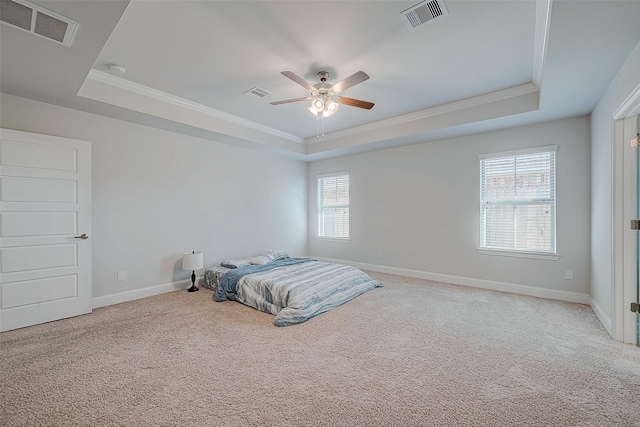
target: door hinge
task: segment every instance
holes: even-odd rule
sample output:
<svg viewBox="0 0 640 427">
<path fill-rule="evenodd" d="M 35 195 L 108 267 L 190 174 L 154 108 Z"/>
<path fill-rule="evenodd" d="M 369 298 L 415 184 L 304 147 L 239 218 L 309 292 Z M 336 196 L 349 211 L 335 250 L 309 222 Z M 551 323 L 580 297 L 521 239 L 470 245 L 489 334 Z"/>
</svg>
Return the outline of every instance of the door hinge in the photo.
<svg viewBox="0 0 640 427">
<path fill-rule="evenodd" d="M 639 313 L 640 315 L 640 304 L 638 303 L 633 302 L 632 304 L 631 302 L 631 311 L 635 313 Z"/>
<path fill-rule="evenodd" d="M 630 226 L 631 230 L 640 230 L 640 220 L 631 220 L 630 222 Z"/>
</svg>

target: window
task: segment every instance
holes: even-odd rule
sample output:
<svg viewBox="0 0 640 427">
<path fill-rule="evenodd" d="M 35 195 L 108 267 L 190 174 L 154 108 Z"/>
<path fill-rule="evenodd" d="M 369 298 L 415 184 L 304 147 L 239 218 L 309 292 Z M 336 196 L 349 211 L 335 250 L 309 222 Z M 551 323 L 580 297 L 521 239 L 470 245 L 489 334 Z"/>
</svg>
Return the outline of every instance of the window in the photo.
<svg viewBox="0 0 640 427">
<path fill-rule="evenodd" d="M 341 173 L 339 174 L 317 176 L 318 196 L 318 237 L 349 240 L 349 177 L 348 173 Z"/>
<path fill-rule="evenodd" d="M 556 254 L 555 230 L 555 159 L 556 145 L 525 150 L 479 156 L 480 164 L 480 213 L 481 223 L 480 248 L 509 251 L 545 253 Z"/>
</svg>

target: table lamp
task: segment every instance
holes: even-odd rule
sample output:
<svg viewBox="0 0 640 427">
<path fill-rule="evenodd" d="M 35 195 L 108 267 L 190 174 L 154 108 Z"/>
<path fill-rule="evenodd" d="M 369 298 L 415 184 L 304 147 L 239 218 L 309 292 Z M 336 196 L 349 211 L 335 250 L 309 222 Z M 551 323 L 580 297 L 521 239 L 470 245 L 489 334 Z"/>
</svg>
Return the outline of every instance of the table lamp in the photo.
<svg viewBox="0 0 640 427">
<path fill-rule="evenodd" d="M 203 253 L 194 251 L 191 253 L 185 253 L 183 259 L 183 270 L 192 270 L 191 281 L 192 279 L 192 286 L 188 290 L 188 292 L 194 292 L 199 290 L 199 288 L 195 286 L 195 282 L 196 278 L 195 270 L 203 268 Z"/>
</svg>

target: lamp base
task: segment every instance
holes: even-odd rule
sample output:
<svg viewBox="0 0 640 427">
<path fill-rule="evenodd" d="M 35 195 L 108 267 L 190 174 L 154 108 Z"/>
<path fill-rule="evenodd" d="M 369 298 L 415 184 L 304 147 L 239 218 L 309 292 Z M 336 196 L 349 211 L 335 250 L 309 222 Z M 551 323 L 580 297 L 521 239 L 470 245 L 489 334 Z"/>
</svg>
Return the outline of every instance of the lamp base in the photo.
<svg viewBox="0 0 640 427">
<path fill-rule="evenodd" d="M 195 274 L 195 270 L 193 270 L 191 275 L 192 285 L 189 289 L 186 290 L 189 292 L 194 292 L 199 290 L 199 288 L 195 286 L 196 275 Z"/>
</svg>

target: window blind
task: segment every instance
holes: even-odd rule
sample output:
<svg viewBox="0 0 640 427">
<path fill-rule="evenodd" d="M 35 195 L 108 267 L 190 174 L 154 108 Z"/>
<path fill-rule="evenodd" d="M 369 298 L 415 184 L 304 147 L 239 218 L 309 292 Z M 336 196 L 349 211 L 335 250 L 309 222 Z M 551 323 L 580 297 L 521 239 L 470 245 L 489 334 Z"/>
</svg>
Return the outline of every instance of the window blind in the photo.
<svg viewBox="0 0 640 427">
<path fill-rule="evenodd" d="M 317 177 L 318 193 L 318 237 L 341 239 L 349 240 L 349 175 L 344 173 L 337 175 L 326 175 Z"/>
<path fill-rule="evenodd" d="M 481 225 L 480 248 L 489 249 L 552 253 L 556 251 L 555 230 L 555 153 L 556 147 L 554 146 L 505 155 L 480 156 L 480 195 Z"/>
</svg>

